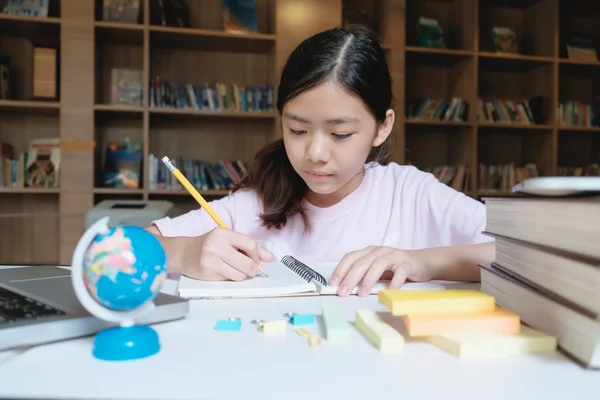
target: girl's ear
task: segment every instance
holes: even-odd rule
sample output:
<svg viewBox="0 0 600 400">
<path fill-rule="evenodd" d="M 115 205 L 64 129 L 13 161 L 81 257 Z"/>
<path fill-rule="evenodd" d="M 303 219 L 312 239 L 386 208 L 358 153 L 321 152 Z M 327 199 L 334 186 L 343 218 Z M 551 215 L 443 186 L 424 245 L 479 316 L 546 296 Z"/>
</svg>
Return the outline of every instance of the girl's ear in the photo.
<svg viewBox="0 0 600 400">
<path fill-rule="evenodd" d="M 377 147 L 383 143 L 388 137 L 391 133 L 394 124 L 395 118 L 395 114 L 393 110 L 389 109 L 386 113 L 386 117 L 383 122 L 379 124 L 378 130 L 372 144 L 373 147 Z"/>
</svg>

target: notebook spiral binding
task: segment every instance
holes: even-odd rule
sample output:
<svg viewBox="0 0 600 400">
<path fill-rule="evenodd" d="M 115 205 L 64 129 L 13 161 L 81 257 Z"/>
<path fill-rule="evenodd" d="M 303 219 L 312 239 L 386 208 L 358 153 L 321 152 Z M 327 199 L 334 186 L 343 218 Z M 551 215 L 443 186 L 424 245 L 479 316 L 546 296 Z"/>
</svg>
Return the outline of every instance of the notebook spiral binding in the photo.
<svg viewBox="0 0 600 400">
<path fill-rule="evenodd" d="M 322 285 L 327 287 L 327 282 L 325 278 L 320 274 L 315 271 L 303 263 L 291 256 L 287 255 L 281 259 L 281 262 L 298 275 L 302 278 L 309 282 L 316 281 Z"/>
</svg>

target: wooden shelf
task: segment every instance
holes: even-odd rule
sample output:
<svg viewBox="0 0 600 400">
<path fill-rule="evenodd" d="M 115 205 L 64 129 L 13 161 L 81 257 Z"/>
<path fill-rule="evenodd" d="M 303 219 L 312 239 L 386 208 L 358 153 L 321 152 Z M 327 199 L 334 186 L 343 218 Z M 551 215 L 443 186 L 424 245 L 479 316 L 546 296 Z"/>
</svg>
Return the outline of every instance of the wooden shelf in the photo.
<svg viewBox="0 0 600 400">
<path fill-rule="evenodd" d="M 226 111 L 218 111 L 198 109 L 185 109 L 165 108 L 151 107 L 149 110 L 150 114 L 163 117 L 179 117 L 208 118 L 231 119 L 266 119 L 271 120 L 276 118 L 277 114 L 274 112 L 248 112 Z"/>
<path fill-rule="evenodd" d="M 574 60 L 562 58 L 558 60 L 560 64 L 568 65 L 583 66 L 596 67 L 600 67 L 600 62 Z"/>
<path fill-rule="evenodd" d="M 54 37 L 59 35 L 61 19 L 54 17 L 40 17 L 13 15 L 0 13 L 0 36 L 15 36 L 22 37 L 45 36 L 50 36 Z"/>
<path fill-rule="evenodd" d="M 433 48 L 417 46 L 406 46 L 404 50 L 408 53 L 423 53 L 435 55 L 445 56 L 468 57 L 475 55 L 474 51 L 466 50 L 455 49 L 439 48 Z"/>
<path fill-rule="evenodd" d="M 13 100 L 0 100 L 0 112 L 18 113 L 25 114 L 35 114 L 58 115 L 60 110 L 60 103 L 51 101 L 35 101 Z"/>
<path fill-rule="evenodd" d="M 406 63 L 412 65 L 438 67 L 446 67 L 453 66 L 460 62 L 473 57 L 475 53 L 473 51 L 419 47 L 415 46 L 406 46 Z"/>
<path fill-rule="evenodd" d="M 23 188 L 0 187 L 0 194 L 56 194 L 60 194 L 60 188 L 31 188 L 27 187 Z"/>
<path fill-rule="evenodd" d="M 157 189 L 147 191 L 150 195 L 173 196 L 186 196 L 193 200 L 193 198 L 189 192 L 185 190 L 176 190 Z M 229 190 L 209 190 L 203 191 L 199 190 L 198 192 L 203 196 L 208 197 L 221 197 L 227 195 L 229 192 Z"/>
<path fill-rule="evenodd" d="M 446 126 L 450 127 L 455 126 L 459 126 L 466 127 L 473 126 L 473 124 L 469 122 L 463 121 L 455 121 L 433 120 L 426 120 L 408 119 L 404 122 L 408 125 L 423 125 Z"/>
<path fill-rule="evenodd" d="M 150 26 L 150 43 L 153 48 L 185 49 L 224 52 L 257 53 L 268 53 L 273 49 L 277 35 L 256 33 L 250 34 L 237 34 L 214 30 L 187 28 L 181 28 L 157 26 Z"/>
<path fill-rule="evenodd" d="M 512 123 L 492 122 L 478 121 L 477 126 L 484 128 L 498 129 L 507 130 L 553 130 L 553 125 L 535 124 L 524 124 Z"/>
<path fill-rule="evenodd" d="M 115 105 L 109 104 L 95 104 L 94 109 L 96 113 L 108 116 L 112 116 L 116 117 L 118 116 L 133 115 L 142 114 L 145 110 L 145 108 L 140 106 Z"/>
<path fill-rule="evenodd" d="M 97 21 L 94 23 L 95 29 L 95 36 L 97 40 L 104 44 L 142 45 L 144 41 L 144 33 L 145 29 L 143 25 L 123 23 Z"/>
<path fill-rule="evenodd" d="M 142 189 L 117 188 L 108 188 L 96 187 L 92 190 L 94 194 L 105 194 L 118 195 L 143 194 L 144 190 Z"/>
<path fill-rule="evenodd" d="M 574 131 L 589 132 L 593 133 L 595 132 L 600 133 L 600 127 L 593 127 L 577 126 L 573 125 L 575 126 L 558 126 L 557 130 L 565 132 Z"/>
</svg>

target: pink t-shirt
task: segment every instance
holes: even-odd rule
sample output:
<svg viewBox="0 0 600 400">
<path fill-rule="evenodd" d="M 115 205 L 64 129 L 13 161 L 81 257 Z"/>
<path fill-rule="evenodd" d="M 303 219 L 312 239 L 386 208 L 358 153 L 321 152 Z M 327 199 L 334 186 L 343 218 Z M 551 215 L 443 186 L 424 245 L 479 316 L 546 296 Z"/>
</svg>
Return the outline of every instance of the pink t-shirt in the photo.
<svg viewBox="0 0 600 400">
<path fill-rule="evenodd" d="M 325 262 L 338 262 L 346 253 L 372 245 L 393 247 L 401 249 L 412 249 L 480 243 L 494 240 L 481 234 L 486 225 L 486 210 L 484 204 L 439 182 L 432 174 L 421 171 L 414 167 L 391 163 L 385 166 L 366 164 L 366 173 L 359 187 L 337 204 L 326 208 L 319 208 L 305 201 L 305 206 L 311 227 L 310 233 L 305 235 L 302 218 L 296 214 L 281 230 L 273 229 L 268 230 L 262 226 L 258 217 L 262 209 L 260 200 L 253 190 L 239 191 L 210 203 L 213 208 L 232 229 L 249 235 L 258 240 L 269 240 L 282 250 L 306 263 Z M 154 222 L 163 236 L 199 236 L 218 226 L 204 210 L 198 209 L 173 218 L 167 217 Z"/>
</svg>

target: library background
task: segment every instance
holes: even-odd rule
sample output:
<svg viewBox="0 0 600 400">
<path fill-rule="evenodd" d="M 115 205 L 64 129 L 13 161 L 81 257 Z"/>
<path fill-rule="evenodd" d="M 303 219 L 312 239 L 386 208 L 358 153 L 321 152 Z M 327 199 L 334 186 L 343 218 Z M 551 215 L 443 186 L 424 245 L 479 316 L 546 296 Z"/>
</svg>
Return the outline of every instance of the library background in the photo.
<svg viewBox="0 0 600 400">
<path fill-rule="evenodd" d="M 279 117 L 274 107 L 277 77 L 290 51 L 307 36 L 345 23 L 361 23 L 376 31 L 387 53 L 394 85 L 396 120 L 391 161 L 431 171 L 443 182 L 478 199 L 485 195 L 511 196 L 510 187 L 529 175 L 597 175 L 600 155 L 600 125 L 596 107 L 600 94 L 600 64 L 595 53 L 600 37 L 600 3 L 577 0 L 30 0 L 0 0 L 0 264 L 70 264 L 73 249 L 85 229 L 87 213 L 103 200 L 168 199 L 179 213 L 199 206 L 158 161 L 165 155 L 170 157 L 208 200 L 226 195 L 231 184 L 239 179 L 261 147 L 280 136 Z"/>
</svg>

